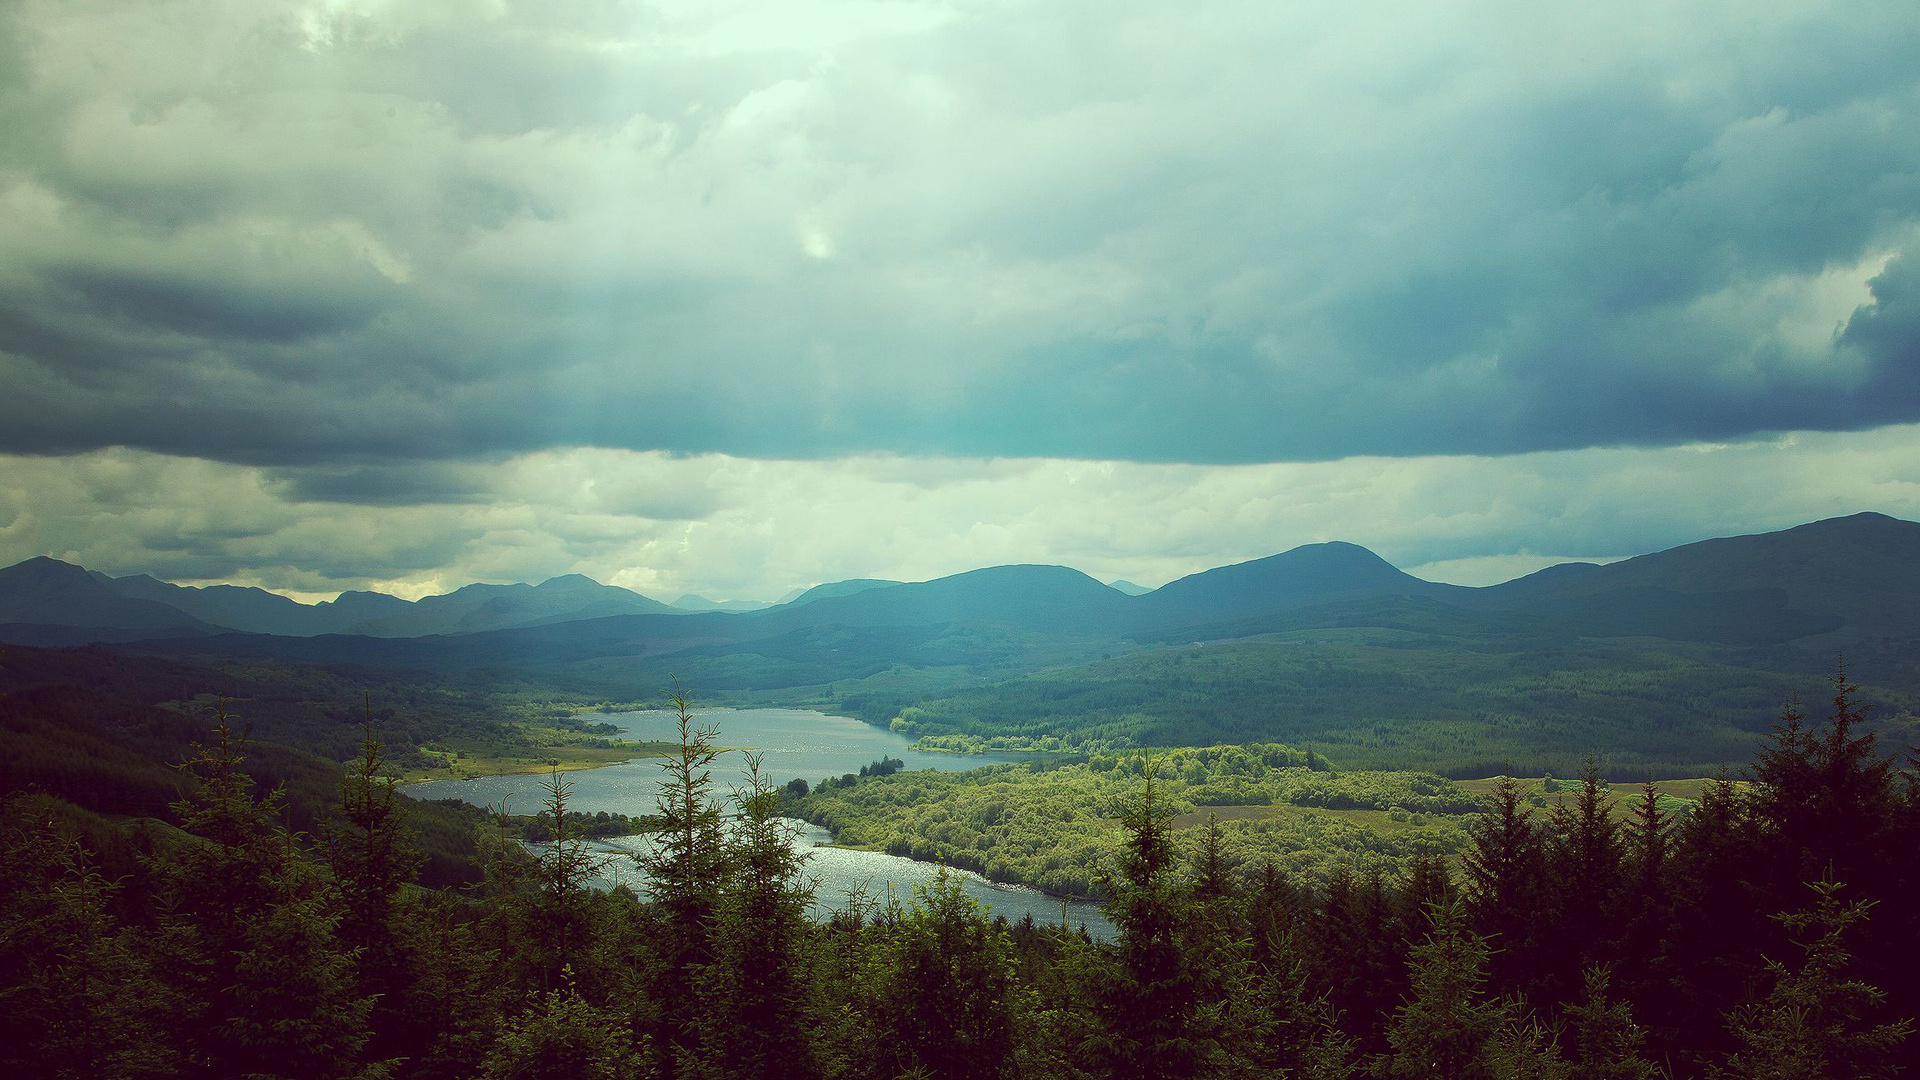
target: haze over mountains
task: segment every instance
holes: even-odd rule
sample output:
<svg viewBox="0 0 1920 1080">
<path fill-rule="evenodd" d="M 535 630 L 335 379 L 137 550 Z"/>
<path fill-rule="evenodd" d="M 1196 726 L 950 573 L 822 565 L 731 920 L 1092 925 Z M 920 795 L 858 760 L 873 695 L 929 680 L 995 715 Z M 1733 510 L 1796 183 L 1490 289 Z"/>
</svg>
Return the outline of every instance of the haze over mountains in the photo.
<svg viewBox="0 0 1920 1080">
<path fill-rule="evenodd" d="M 1265 558 L 1208 570 L 1137 595 L 1059 566 L 1001 565 L 916 584 L 861 578 L 816 586 L 777 606 L 741 612 L 690 596 L 672 605 L 575 574 L 530 584 L 476 585 L 412 602 L 379 593 L 349 592 L 330 602 L 308 605 L 258 588 L 177 586 L 143 575 L 115 578 L 43 557 L 0 570 L 0 639 L 32 644 L 212 637 L 233 632 L 281 637 L 419 638 L 513 632 L 512 640 L 539 653 L 647 643 L 646 652 L 779 637 L 805 630 L 975 626 L 1070 638 L 1158 638 L 1198 629 L 1236 635 L 1368 619 L 1386 625 L 1439 620 L 1533 632 L 1761 644 L 1806 640 L 1833 644 L 1914 636 L 1920 622 L 1920 524 L 1866 512 L 1769 534 L 1709 540 L 1604 566 L 1572 563 L 1484 589 L 1444 585 L 1409 576 L 1360 546 L 1339 542 L 1307 545 Z M 402 652 L 495 652 L 501 642 L 473 640 Z M 319 652 L 376 655 L 382 647 L 337 642 Z M 302 653 L 290 643 L 270 651 Z"/>
</svg>

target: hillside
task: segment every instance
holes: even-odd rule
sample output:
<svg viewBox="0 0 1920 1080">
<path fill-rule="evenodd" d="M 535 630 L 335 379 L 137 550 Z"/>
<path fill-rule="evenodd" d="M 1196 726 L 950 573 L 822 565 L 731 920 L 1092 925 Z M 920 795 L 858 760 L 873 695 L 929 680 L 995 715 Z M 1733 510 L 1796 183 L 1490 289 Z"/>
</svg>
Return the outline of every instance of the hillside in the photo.
<svg viewBox="0 0 1920 1080">
<path fill-rule="evenodd" d="M 1694 775 L 1749 756 L 1761 730 L 1750 719 L 1816 690 L 1838 650 L 1883 710 L 1879 721 L 1891 740 L 1911 737 L 1920 692 L 1920 525 L 1869 513 L 1774 533 L 1706 541 L 1606 566 L 1566 565 L 1485 589 L 1422 582 L 1354 544 L 1318 544 L 1189 576 L 1134 597 L 1064 566 L 997 566 L 921 583 L 842 582 L 820 587 L 788 604 L 749 613 L 688 613 L 576 576 L 533 586 L 472 586 L 355 623 L 361 634 L 304 637 L 223 633 L 159 602 L 115 594 L 81 569 L 41 559 L 4 573 L 39 585 L 7 593 L 8 611 L 43 618 L 122 618 L 150 626 L 112 632 L 153 639 L 121 647 L 142 652 L 456 672 L 517 672 L 578 693 L 628 700 L 650 697 L 674 679 L 731 701 L 826 706 L 884 725 L 904 715 L 920 735 L 953 739 L 1052 738 L 1093 746 L 1275 740 L 1331 746 L 1356 765 L 1497 771 L 1503 766 L 1564 770 L 1588 750 L 1603 750 L 1623 769 Z M 275 605 L 271 597 L 218 589 L 182 591 L 203 605 Z M 342 614 L 393 609 L 370 594 L 345 594 L 334 606 Z M 98 633 L 43 625 L 5 631 L 29 635 Z M 144 579 L 126 587 L 157 596 L 174 587 Z"/>
</svg>

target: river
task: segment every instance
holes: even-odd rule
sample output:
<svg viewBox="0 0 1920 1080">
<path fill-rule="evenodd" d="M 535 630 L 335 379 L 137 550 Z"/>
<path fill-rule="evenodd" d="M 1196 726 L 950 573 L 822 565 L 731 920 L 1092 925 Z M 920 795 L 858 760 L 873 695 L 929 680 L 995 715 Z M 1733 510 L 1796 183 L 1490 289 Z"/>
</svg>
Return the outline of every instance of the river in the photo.
<svg viewBox="0 0 1920 1080">
<path fill-rule="evenodd" d="M 934 753 L 911 750 L 906 737 L 844 717 L 793 709 L 703 709 L 695 712 L 695 722 L 719 729 L 715 745 L 730 747 L 711 768 L 716 797 L 723 799 L 745 783 L 747 751 L 761 754 L 763 775 L 777 786 L 797 777 L 816 785 L 822 778 L 842 776 L 888 756 L 904 761 L 906 769 L 965 770 L 1016 759 L 1010 756 Z M 911 900 L 913 887 L 931 880 L 939 867 L 890 854 L 833 848 L 826 830 L 796 820 L 792 825 L 794 847 L 808 856 L 804 873 L 814 884 L 813 914 L 818 919 L 845 907 L 850 891 L 884 902 L 890 892 L 904 904 Z M 626 763 L 561 774 L 571 788 L 568 808 L 593 813 L 602 810 L 636 816 L 654 813 L 663 769 L 659 758 L 640 758 Z M 417 799 L 455 799 L 529 815 L 539 810 L 547 777 L 535 775 L 436 781 L 406 785 L 400 790 Z M 1011 922 L 1029 915 L 1038 923 L 1059 925 L 1063 917 L 1062 901 L 1029 888 L 996 884 L 972 872 L 949 869 L 971 896 Z M 638 740 L 677 741 L 676 714 L 669 711 L 582 714 L 583 721 L 616 725 L 625 737 Z M 644 884 L 638 869 L 624 856 L 647 847 L 648 837 L 625 837 L 595 845 L 605 854 L 606 880 Z M 1063 915 L 1071 926 L 1083 926 L 1098 939 L 1112 939 L 1113 929 L 1095 905 L 1071 900 Z"/>
</svg>

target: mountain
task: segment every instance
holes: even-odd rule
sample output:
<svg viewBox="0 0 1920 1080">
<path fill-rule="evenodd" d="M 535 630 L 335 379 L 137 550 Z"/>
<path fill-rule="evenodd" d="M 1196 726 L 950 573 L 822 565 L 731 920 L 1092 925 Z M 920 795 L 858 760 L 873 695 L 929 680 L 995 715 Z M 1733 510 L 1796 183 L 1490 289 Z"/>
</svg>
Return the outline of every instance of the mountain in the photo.
<svg viewBox="0 0 1920 1080">
<path fill-rule="evenodd" d="M 90 571 L 91 577 L 123 596 L 165 604 L 209 624 L 247 632 L 296 636 L 341 632 L 360 618 L 328 618 L 334 612 L 318 612 L 316 608 L 260 588 L 223 585 L 204 587 L 183 586 L 161 581 L 145 574 L 116 578 Z"/>
<path fill-rule="evenodd" d="M 1711 539 L 1602 566 L 1568 564 L 1476 592 L 1476 602 L 1568 626 L 1593 636 L 1645 636 L 1758 644 L 1794 641 L 1806 646 L 1838 646 L 1920 636 L 1920 525 L 1873 512 L 1819 521 L 1776 532 Z"/>
<path fill-rule="evenodd" d="M 1050 633 L 1115 633 L 1123 624 L 1129 599 L 1079 571 L 1060 566 L 1024 564 L 986 568 L 925 582 L 866 588 L 850 593 L 794 603 L 755 616 L 770 625 L 914 626 L 941 623 L 997 624 Z"/>
<path fill-rule="evenodd" d="M 825 583 L 792 594 L 781 603 L 796 605 L 833 597 L 849 595 L 873 589 L 890 587 L 902 584 L 901 582 L 883 579 L 857 578 Z"/>
<path fill-rule="evenodd" d="M 1107 583 L 1109 587 L 1130 596 L 1142 595 L 1153 590 L 1124 579 L 1117 579 Z"/>
<path fill-rule="evenodd" d="M 356 590 L 341 593 L 334 601 L 324 601 L 313 605 L 318 628 L 314 633 L 350 633 L 354 627 L 411 610 L 414 602 L 384 593 Z"/>
<path fill-rule="evenodd" d="M 670 607 L 680 610 L 691 612 L 740 612 L 761 610 L 774 605 L 763 601 L 745 601 L 739 600 L 715 601 L 696 594 L 686 594 L 671 602 Z"/>
<path fill-rule="evenodd" d="M 201 587 L 175 585 L 143 574 L 117 578 L 39 556 L 0 570 L 0 639 L 45 645 L 215 634 L 233 631 L 289 637 L 349 634 L 383 637 L 455 634 L 619 615 L 685 613 L 639 594 L 576 575 L 557 577 L 537 585 L 470 585 L 450 594 L 411 601 L 380 593 L 357 591 L 342 593 L 336 600 L 308 605 L 262 589 L 224 585 Z"/>
<path fill-rule="evenodd" d="M 26 627 L 110 628 L 144 632 L 163 631 L 184 636 L 219 632 L 218 628 L 179 609 L 151 599 L 126 596 L 99 581 L 84 568 L 47 557 L 36 557 L 0 570 L 0 623 Z M 46 635 L 21 634 L 8 634 L 8 640 L 54 640 Z"/>
<path fill-rule="evenodd" d="M 328 604 L 304 605 L 262 590 L 227 586 L 186 588 L 146 577 L 110 578 L 50 559 L 32 559 L 0 572 L 0 619 L 15 640 L 51 641 L 205 635 L 227 628 L 284 636 L 346 634 L 385 638 L 523 631 L 510 637 L 404 651 L 450 663 L 469 653 L 495 663 L 536 655 L 556 664 L 583 657 L 658 656 L 685 649 L 729 650 L 806 631 L 776 653 L 817 650 L 820 630 L 921 627 L 916 664 L 945 654 L 962 627 L 994 627 L 1006 662 L 1012 633 L 1145 642 L 1198 641 L 1322 627 L 1370 626 L 1430 633 L 1531 635 L 1542 638 L 1650 638 L 1719 644 L 1889 650 L 1920 637 L 1920 524 L 1864 513 L 1764 534 L 1708 540 L 1607 565 L 1565 564 L 1485 589 L 1422 582 L 1358 545 L 1339 542 L 1305 545 L 1272 556 L 1199 572 L 1134 596 L 1064 566 L 997 566 L 916 584 L 858 578 L 815 586 L 782 605 L 742 612 L 693 613 L 577 574 L 535 585 L 474 585 L 414 602 L 375 593 L 346 593 Z M 336 644 L 309 649 L 379 662 L 382 647 Z M 875 664 L 887 663 L 887 634 L 862 636 L 860 646 Z M 273 654 L 301 654 L 301 646 L 258 647 Z"/>
<path fill-rule="evenodd" d="M 540 584 L 473 584 L 444 595 L 423 597 L 408 610 L 355 625 L 350 632 L 377 637 L 408 637 L 467 633 L 621 615 L 650 614 L 678 614 L 678 609 L 620 587 L 603 585 L 581 574 L 554 577 Z"/>
<path fill-rule="evenodd" d="M 1427 582 L 1402 572 L 1366 548 L 1342 541 L 1301 546 L 1269 557 L 1212 569 L 1188 576 L 1133 599 L 1135 626 L 1168 627 L 1230 621 L 1295 608 L 1313 602 L 1387 594 L 1428 597 L 1448 594 L 1456 588 Z"/>
</svg>

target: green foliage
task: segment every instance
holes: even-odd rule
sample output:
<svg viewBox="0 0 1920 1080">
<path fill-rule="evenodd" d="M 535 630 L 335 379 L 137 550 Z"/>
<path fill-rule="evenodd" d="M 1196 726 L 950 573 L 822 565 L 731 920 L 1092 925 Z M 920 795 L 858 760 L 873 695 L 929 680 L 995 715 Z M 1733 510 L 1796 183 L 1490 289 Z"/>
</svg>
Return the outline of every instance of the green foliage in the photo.
<svg viewBox="0 0 1920 1080">
<path fill-rule="evenodd" d="M 913 724 L 924 744 L 955 748 L 1053 739 L 1055 745 L 1110 751 L 1128 747 L 1277 741 L 1313 747 L 1352 766 L 1437 770 L 1453 776 L 1577 771 L 1584 755 L 1605 748 L 1608 772 L 1671 777 L 1700 776 L 1749 760 L 1766 729 L 1753 721 L 1801 686 L 1782 670 L 1803 670 L 1806 661 L 1699 643 L 1387 628 L 1382 624 L 1298 630 L 1145 649 L 1077 666 L 1053 668 L 1001 682 L 913 700 Z M 1878 722 L 1895 737 L 1920 734 L 1910 715 L 1920 707 L 1911 678 L 1892 671 L 1875 696 L 1906 711 Z"/>
<path fill-rule="evenodd" d="M 151 937 L 119 926 L 110 911 L 118 887 L 100 874 L 91 855 L 58 825 L 59 806 L 46 798 L 12 795 L 0 804 L 0 973 L 0 1074 L 82 1080 L 98 1077 L 162 1077 L 176 1075 L 187 1062 L 165 1035 L 188 1005 L 167 981 Z"/>
<path fill-rule="evenodd" d="M 930 882 L 915 885 L 912 900 L 889 932 L 885 955 L 889 983 L 878 997 L 878 1018 L 885 1032 L 885 1064 L 893 1075 L 922 1075 L 962 1080 L 992 1080 L 1009 1074 L 1013 1063 L 1018 992 L 1011 944 L 1006 934 L 961 887 L 958 880 L 944 870 Z"/>
<path fill-rule="evenodd" d="M 1159 1077 L 1195 1077 L 1212 1067 L 1222 1050 L 1219 1041 L 1222 1002 L 1203 998 L 1199 965 L 1203 959 L 1187 948 L 1194 911 L 1190 886 L 1175 874 L 1177 856 L 1169 824 L 1174 813 L 1155 797 L 1155 766 L 1149 761 L 1139 793 L 1121 803 L 1120 818 L 1126 841 L 1107 886 L 1108 898 L 1102 909 L 1118 930 L 1119 940 L 1098 998 L 1105 1031 L 1098 1055 L 1119 1074 Z"/>
<path fill-rule="evenodd" d="M 1912 1019 L 1875 1022 L 1872 1017 L 1886 996 L 1877 988 L 1846 975 L 1851 958 L 1842 940 L 1848 928 L 1866 919 L 1871 905 L 1842 902 L 1839 883 L 1823 881 L 1810 885 L 1816 896 L 1813 906 L 1775 916 L 1792 935 L 1803 956 L 1792 968 L 1776 960 L 1766 965 L 1774 984 L 1762 1001 L 1740 1008 L 1728 1020 L 1740 1047 L 1713 1076 L 1751 1080 L 1817 1080 L 1828 1077 L 1868 1078 L 1890 1077 L 1899 1072 L 1903 1046 L 1912 1033 Z"/>
<path fill-rule="evenodd" d="M 501 1021 L 496 1042 L 478 1075 L 484 1080 L 636 1080 L 645 1075 L 641 1069 L 644 1047 L 634 1047 L 621 1017 L 615 1011 L 589 1003 L 570 984 L 542 994 L 523 1014 Z"/>
<path fill-rule="evenodd" d="M 1061 895 L 1099 895 L 1098 869 L 1121 851 L 1123 828 L 1110 811 L 1143 776 L 1148 758 L 1134 754 L 1096 755 L 1081 763 L 1046 761 L 1004 764 L 964 773 L 904 772 L 852 784 L 826 783 L 792 805 L 792 811 L 832 830 L 838 841 L 974 870 L 994 880 L 1029 884 Z M 1161 800 L 1174 812 L 1191 811 L 1196 804 L 1320 808 L 1373 812 L 1378 821 L 1334 813 L 1280 812 L 1258 819 L 1222 820 L 1224 850 L 1233 862 L 1250 868 L 1270 860 L 1301 879 L 1324 880 L 1335 865 L 1352 862 L 1393 871 L 1420 854 L 1452 854 L 1464 843 L 1463 820 L 1446 815 L 1479 808 L 1479 801 L 1449 782 L 1428 774 L 1311 771 L 1299 752 L 1277 745 L 1168 749 L 1153 758 Z M 1418 812 L 1421 821 L 1387 819 L 1393 810 Z"/>
<path fill-rule="evenodd" d="M 1576 1055 L 1569 1072 L 1570 1080 L 1655 1080 L 1661 1075 L 1658 1067 L 1639 1055 L 1645 1040 L 1645 1032 L 1634 1022 L 1629 1001 L 1612 999 L 1609 993 L 1610 972 L 1604 965 L 1587 968 L 1583 976 L 1584 998 L 1567 1009 L 1566 1017 L 1573 1036 Z"/>
<path fill-rule="evenodd" d="M 806 1080 L 817 1075 L 806 999 L 808 926 L 806 914 L 813 890 L 802 878 L 804 858 L 791 847 L 788 822 L 780 816 L 781 796 L 761 772 L 759 755 L 748 755 L 749 783 L 736 794 L 737 817 L 726 839 L 725 871 L 716 909 L 713 960 L 700 975 L 701 995 L 707 1003 L 704 1038 L 713 1072 L 721 1076 L 750 1076 L 776 1080 Z"/>
</svg>

